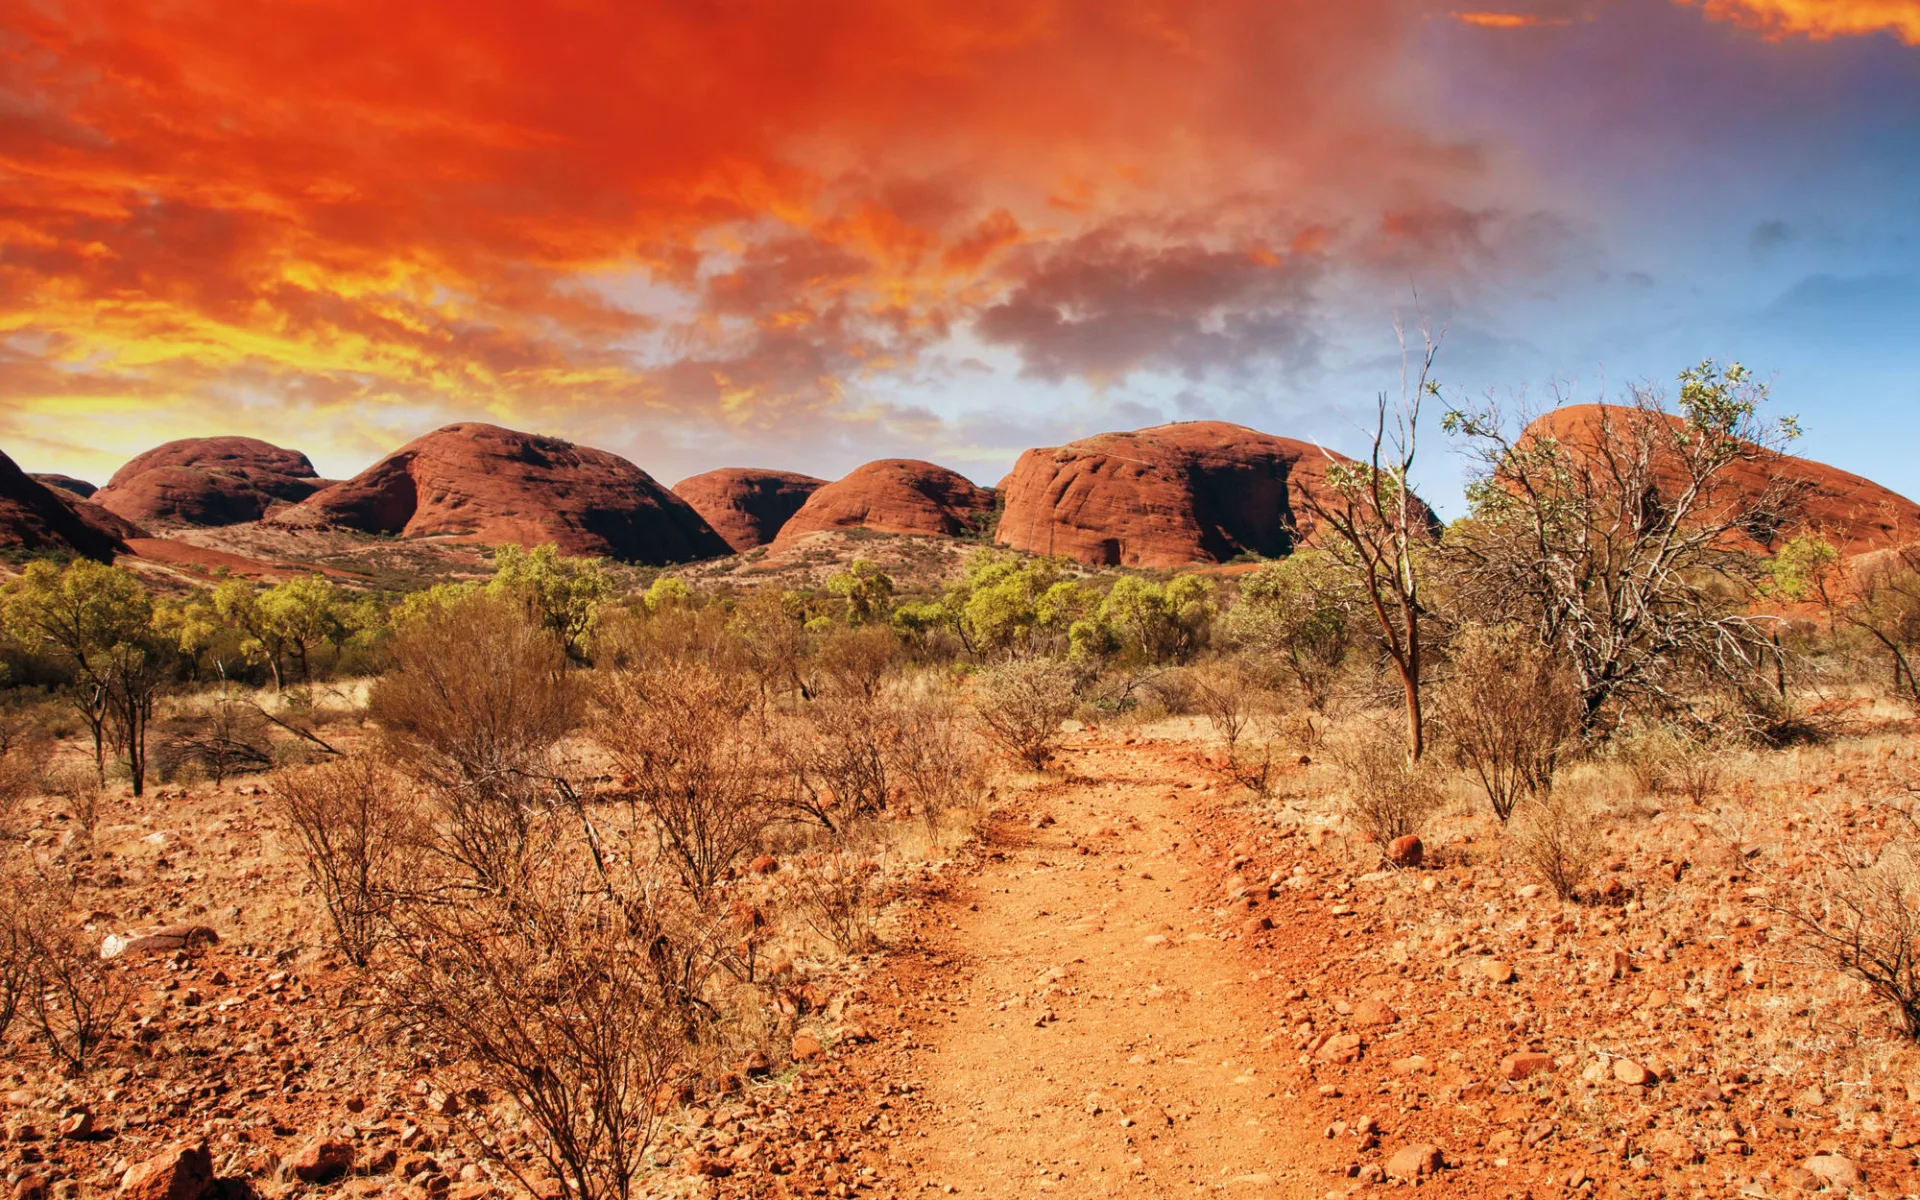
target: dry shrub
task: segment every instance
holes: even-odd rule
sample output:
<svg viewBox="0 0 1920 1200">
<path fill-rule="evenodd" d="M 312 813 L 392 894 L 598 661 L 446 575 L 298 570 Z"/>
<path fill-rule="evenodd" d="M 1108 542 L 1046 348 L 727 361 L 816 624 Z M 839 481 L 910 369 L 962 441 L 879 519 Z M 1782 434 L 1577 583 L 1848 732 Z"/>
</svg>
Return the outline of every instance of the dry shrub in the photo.
<svg viewBox="0 0 1920 1200">
<path fill-rule="evenodd" d="M 78 1074 L 93 1066 L 97 1052 L 115 1031 L 131 997 L 116 967 L 102 958 L 88 934 L 72 926 L 66 915 L 75 907 L 70 887 L 43 876 L 23 872 L 10 882 L 4 913 L 8 985 L 16 989 L 16 1009 L 53 1057 Z"/>
<path fill-rule="evenodd" d="M 1610 743 L 1611 756 L 1627 771 L 1639 796 L 1651 798 L 1672 789 L 1681 764 L 1690 752 L 1689 743 L 1664 726 L 1654 725 L 1629 729 L 1615 736 Z"/>
<path fill-rule="evenodd" d="M 961 718 L 955 696 L 947 689 L 919 691 L 903 686 L 894 701 L 903 734 L 895 746 L 893 771 L 899 790 L 930 831 L 937 830 L 949 813 L 973 808 L 986 789 L 982 749 L 972 729 Z"/>
<path fill-rule="evenodd" d="M 369 697 L 370 712 L 382 727 L 392 759 L 420 783 L 445 832 L 433 849 L 456 873 L 455 885 L 509 896 L 520 887 L 550 839 L 552 822 L 542 819 L 574 796 L 556 757 L 556 745 L 578 722 L 582 689 L 557 638 L 511 600 L 477 593 L 453 601 L 439 617 L 407 624 L 391 643 L 395 669 L 376 683 Z"/>
<path fill-rule="evenodd" d="M 1445 798 L 1425 765 L 1409 762 L 1402 740 L 1391 730 L 1381 727 L 1363 731 L 1335 749 L 1337 760 L 1344 770 L 1347 784 L 1343 800 L 1345 815 L 1357 831 L 1383 846 L 1402 836 L 1418 833 L 1427 819 L 1440 808 Z"/>
<path fill-rule="evenodd" d="M 1520 819 L 1512 830 L 1513 846 L 1520 857 L 1561 900 L 1573 900 L 1581 886 L 1590 878 L 1606 847 L 1593 807 L 1585 798 L 1562 789 L 1537 797 L 1520 809 Z"/>
<path fill-rule="evenodd" d="M 179 713 L 161 721 L 154 762 L 162 780 L 182 778 L 190 769 L 219 786 L 231 775 L 270 770 L 275 762 L 268 717 L 257 707 L 223 690 L 209 699 L 204 711 Z"/>
<path fill-rule="evenodd" d="M 511 1100 L 538 1156 L 582 1200 L 622 1200 L 635 1194 L 657 1126 L 656 1095 L 689 1053 L 691 1028 L 705 1003 L 702 978 L 688 974 L 689 961 L 711 961 L 686 934 L 670 927 L 653 901 L 658 892 L 633 875 L 616 880 L 549 865 L 512 906 L 492 897 L 468 906 L 409 906 L 402 910 L 398 964 L 384 973 L 386 1007 L 392 1018 L 448 1049 L 490 1089 Z M 523 1169 L 495 1138 L 476 1138 L 477 1148 L 520 1177 Z"/>
<path fill-rule="evenodd" d="M 1458 760 L 1476 775 L 1498 819 L 1506 821 L 1523 795 L 1541 798 L 1551 792 L 1554 775 L 1564 748 L 1579 732 L 1583 715 L 1578 689 L 1568 670 L 1523 629 L 1474 627 L 1463 631 L 1452 649 L 1452 673 L 1436 692 L 1436 715 L 1450 739 Z"/>
<path fill-rule="evenodd" d="M 1240 661 L 1226 660 L 1191 673 L 1194 701 L 1223 745 L 1228 776 L 1262 796 L 1269 795 L 1279 763 L 1284 754 L 1277 698 L 1271 680 Z"/>
<path fill-rule="evenodd" d="M 1825 966 L 1861 981 L 1876 999 L 1892 1007 L 1901 1030 L 1909 1039 L 1920 1041 L 1920 822 L 1911 811 L 1892 810 L 1894 834 L 1876 847 L 1864 844 L 1852 831 L 1835 829 L 1817 853 L 1813 876 L 1793 882 L 1790 901 L 1773 909 L 1792 924 L 1802 944 Z"/>
<path fill-rule="evenodd" d="M 1061 724 L 1077 709 L 1074 672 L 1068 665 L 1044 657 L 1009 662 L 979 675 L 972 699 L 974 711 L 990 737 L 1020 762 L 1035 771 L 1045 770 L 1062 738 Z"/>
<path fill-rule="evenodd" d="M 1722 763 L 1719 757 L 1706 747 L 1695 746 L 1689 752 L 1681 754 L 1674 763 L 1671 781 L 1675 790 L 1697 807 L 1703 807 L 1718 793 L 1723 777 Z"/>
<path fill-rule="evenodd" d="M 323 903 L 333 928 L 337 947 L 356 965 L 366 965 L 396 901 L 413 882 L 425 833 L 414 796 L 382 757 L 370 754 L 337 760 L 313 768 L 283 773 L 274 780 L 272 808 L 293 833 L 302 862 Z"/>
<path fill-rule="evenodd" d="M 882 870 L 878 860 L 853 848 L 843 848 L 827 854 L 808 856 L 793 870 L 786 884 L 786 899 L 815 933 L 828 941 L 842 954 L 861 954 L 879 944 L 874 923 Z"/>
<path fill-rule="evenodd" d="M 90 851 L 98 828 L 111 807 L 111 802 L 93 765 L 68 761 L 46 769 L 42 779 L 43 790 L 48 796 L 57 797 L 72 818 L 82 849 Z"/>
<path fill-rule="evenodd" d="M 754 710 L 755 692 L 746 678 L 696 663 L 669 661 L 658 666 L 612 674 L 602 685 L 594 722 L 594 734 L 622 775 L 626 795 L 649 814 L 659 844 L 694 897 L 704 901 L 736 861 L 758 844 L 775 811 L 771 754 L 759 715 Z"/>
</svg>

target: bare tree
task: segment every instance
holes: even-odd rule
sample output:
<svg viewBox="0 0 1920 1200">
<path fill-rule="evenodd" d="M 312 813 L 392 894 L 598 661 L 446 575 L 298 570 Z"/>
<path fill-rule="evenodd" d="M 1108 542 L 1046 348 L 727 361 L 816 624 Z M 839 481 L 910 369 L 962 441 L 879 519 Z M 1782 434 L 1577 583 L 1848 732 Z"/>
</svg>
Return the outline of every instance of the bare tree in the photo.
<svg viewBox="0 0 1920 1200">
<path fill-rule="evenodd" d="M 624 778 L 623 791 L 649 814 L 660 845 L 697 901 L 705 902 L 733 864 L 758 844 L 775 809 L 772 757 L 754 708 L 757 692 L 748 678 L 690 662 L 666 661 L 654 667 L 611 674 L 601 685 L 593 732 Z"/>
<path fill-rule="evenodd" d="M 1411 365 L 1415 360 L 1405 349 L 1404 331 L 1399 329 L 1403 345 L 1401 394 L 1396 402 L 1379 394 L 1369 460 L 1357 462 L 1328 455 L 1324 489 L 1303 489 L 1301 504 L 1359 584 L 1374 616 L 1386 653 L 1398 673 L 1404 696 L 1408 758 L 1417 761 L 1425 751 L 1425 737 L 1421 686 L 1425 654 L 1422 625 L 1424 615 L 1418 554 L 1433 541 L 1435 529 L 1430 511 L 1412 494 L 1410 478 L 1416 455 L 1419 417 L 1424 399 L 1439 395 L 1439 384 L 1431 375 L 1439 343 L 1425 330 L 1416 376 Z"/>
<path fill-rule="evenodd" d="M 1800 487 L 1789 473 L 1771 469 L 1797 430 L 1791 419 L 1765 423 L 1757 413 L 1768 389 L 1741 366 L 1706 363 L 1682 372 L 1677 414 L 1656 391 L 1636 386 L 1628 404 L 1557 407 L 1517 433 L 1496 404 L 1448 412 L 1444 427 L 1464 440 L 1478 470 L 1469 492 L 1471 515 L 1448 533 L 1448 557 L 1465 607 L 1528 622 L 1540 642 L 1571 665 L 1581 694 L 1584 728 L 1594 730 L 1614 701 L 1688 710 L 1674 683 L 1680 678 L 1752 676 L 1780 650 L 1747 602 L 1759 571 L 1755 547 L 1770 544 L 1791 518 Z"/>
<path fill-rule="evenodd" d="M 341 951 L 356 965 L 365 966 L 394 904 L 410 884 L 408 866 L 414 862 L 424 833 L 411 797 L 396 774 L 380 757 L 372 754 L 337 759 L 314 768 L 280 774 L 274 781 L 274 810 L 291 830 L 307 873 L 321 897 Z"/>
</svg>

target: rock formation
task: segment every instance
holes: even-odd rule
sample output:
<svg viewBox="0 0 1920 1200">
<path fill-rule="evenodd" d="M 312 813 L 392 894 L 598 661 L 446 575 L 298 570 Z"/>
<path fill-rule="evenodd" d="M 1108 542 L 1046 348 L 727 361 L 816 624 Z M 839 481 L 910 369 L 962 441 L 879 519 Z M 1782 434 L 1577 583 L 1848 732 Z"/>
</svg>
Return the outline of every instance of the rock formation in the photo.
<svg viewBox="0 0 1920 1200">
<path fill-rule="evenodd" d="M 1222 562 L 1246 551 L 1274 558 L 1291 552 L 1297 540 L 1312 541 L 1314 520 L 1299 502 L 1302 491 L 1322 484 L 1330 457 L 1317 446 L 1223 422 L 1205 421 L 1164 425 L 1131 432 L 1098 434 L 1060 447 L 1024 451 L 1004 483 L 1005 508 L 995 538 L 999 544 L 1037 554 L 1063 555 L 1095 565 L 1171 568 L 1198 562 Z"/>
<path fill-rule="evenodd" d="M 100 524 L 88 521 L 76 509 L 87 502 L 52 489 L 24 473 L 6 454 L 0 452 L 0 549 L 35 551 L 67 551 L 102 561 L 111 561 L 115 555 L 128 550 L 122 538 Z"/>
<path fill-rule="evenodd" d="M 1754 540 L 1756 550 L 1773 550 L 1799 530 L 1812 530 L 1827 539 L 1845 557 L 1920 542 L 1920 505 L 1868 479 L 1820 462 L 1754 447 L 1753 457 L 1730 464 L 1724 475 L 1728 496 L 1722 503 L 1733 503 L 1732 495 L 1757 500 L 1780 481 L 1790 485 L 1778 528 L 1760 531 Z M 1522 440 L 1551 434 L 1575 449 L 1592 442 L 1604 419 L 1617 424 L 1629 420 L 1636 410 L 1622 406 L 1587 404 L 1565 406 L 1542 415 L 1523 431 Z"/>
<path fill-rule="evenodd" d="M 557 439 L 476 423 L 451 424 L 408 443 L 350 480 L 333 485 L 275 516 L 271 523 L 290 527 L 319 526 L 412 537 L 447 536 L 489 544 L 558 544 L 564 551 L 653 565 L 725 556 L 731 548 L 693 508 L 622 457 Z"/>
<path fill-rule="evenodd" d="M 807 534 L 830 529 L 862 528 L 884 533 L 959 536 L 979 532 L 993 511 L 994 493 L 945 468 L 918 460 L 888 459 L 865 464 L 839 480 L 817 489 L 783 527 L 773 543 L 776 548 L 786 547 Z"/>
<path fill-rule="evenodd" d="M 32 473 L 31 478 L 53 489 L 64 491 L 83 499 L 91 498 L 98 490 L 97 486 L 85 480 L 58 473 Z"/>
<path fill-rule="evenodd" d="M 692 506 L 737 553 L 771 543 L 786 523 L 826 481 L 804 475 L 770 470 L 727 468 L 704 473 L 680 481 L 671 491 Z"/>
<path fill-rule="evenodd" d="M 252 438 L 225 436 L 171 441 L 128 461 L 93 498 L 96 503 L 126 519 L 148 526 L 220 526 L 258 520 L 277 509 L 304 499 L 325 486 L 304 454 Z"/>
</svg>

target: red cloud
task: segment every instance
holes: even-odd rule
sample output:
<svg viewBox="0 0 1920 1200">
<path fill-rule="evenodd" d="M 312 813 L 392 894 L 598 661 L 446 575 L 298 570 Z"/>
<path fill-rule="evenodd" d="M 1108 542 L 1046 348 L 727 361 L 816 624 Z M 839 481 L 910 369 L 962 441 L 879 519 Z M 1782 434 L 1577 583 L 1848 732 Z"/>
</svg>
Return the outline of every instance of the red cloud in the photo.
<svg viewBox="0 0 1920 1200">
<path fill-rule="evenodd" d="M 0 337 L 0 431 L 46 433 L 45 417 L 105 406 L 203 427 L 195 406 L 300 403 L 363 428 L 383 405 L 413 421 L 447 408 L 524 420 L 582 409 L 700 414 L 723 421 L 774 423 L 824 411 L 860 382 L 900 368 L 979 315 L 1042 373 L 1113 371 L 1133 362 L 1192 362 L 1241 299 L 1296 316 L 1305 277 L 1258 264 L 1250 247 L 1293 244 L 1334 255 L 1343 223 L 1414 186 L 1438 191 L 1479 168 L 1405 128 L 1389 84 L 1407 0 L 1128 0 L 849 0 L 831 5 L 663 0 L 220 3 L 133 6 L 106 0 L 45 0 L 10 11 L 0 42 Z M 1166 342 L 1128 358 L 1111 338 L 1139 326 Z M 1094 322 L 1042 308 L 1086 304 Z M 1079 240 L 1124 225 L 1120 241 Z"/>
<path fill-rule="evenodd" d="M 1910 45 L 1920 45 L 1920 0 L 1676 0 L 1684 4 L 1698 4 L 1713 18 L 1736 22 L 1775 36 L 1799 35 L 1822 40 L 1835 37 L 1891 33 Z"/>
</svg>

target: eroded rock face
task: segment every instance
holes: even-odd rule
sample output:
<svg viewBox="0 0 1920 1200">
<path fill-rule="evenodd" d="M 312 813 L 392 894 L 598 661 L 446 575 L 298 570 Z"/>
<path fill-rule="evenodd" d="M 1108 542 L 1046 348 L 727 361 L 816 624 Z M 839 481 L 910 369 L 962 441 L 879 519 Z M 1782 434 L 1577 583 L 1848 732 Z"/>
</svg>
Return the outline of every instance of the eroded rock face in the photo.
<svg viewBox="0 0 1920 1200">
<path fill-rule="evenodd" d="M 58 473 L 33 473 L 31 477 L 42 484 L 59 491 L 64 491 L 83 499 L 91 498 L 98 489 L 96 485 L 84 480 Z"/>
<path fill-rule="evenodd" d="M 1312 541 L 1314 520 L 1299 502 L 1302 491 L 1322 484 L 1328 463 L 1348 460 L 1310 444 L 1223 422 L 1201 421 L 1096 435 L 1059 447 L 1027 450 L 1004 482 L 1005 509 L 995 538 L 999 544 L 1038 554 L 1063 555 L 1095 565 L 1170 568 L 1198 562 L 1221 562 L 1248 551 L 1272 558 L 1290 553 L 1297 540 Z"/>
<path fill-rule="evenodd" d="M 724 468 L 689 477 L 675 485 L 671 491 L 692 506 L 737 553 L 772 543 L 782 528 L 818 489 L 826 486 L 826 481 L 800 474 L 771 470 Z"/>
<path fill-rule="evenodd" d="M 1844 556 L 1860 555 L 1920 541 L 1920 505 L 1862 476 L 1808 459 L 1754 449 L 1756 457 L 1731 464 L 1725 476 L 1729 491 L 1754 499 L 1764 494 L 1774 481 L 1784 479 L 1794 485 L 1783 519 L 1776 528 L 1753 531 L 1756 550 L 1773 551 L 1799 531 L 1810 530 L 1825 538 Z M 1553 435 L 1576 450 L 1593 442 L 1610 422 L 1616 430 L 1632 419 L 1636 410 L 1621 406 L 1588 404 L 1563 406 L 1539 417 L 1521 435 L 1522 440 Z"/>
<path fill-rule="evenodd" d="M 335 484 L 272 518 L 275 525 L 343 528 L 371 534 L 456 537 L 488 544 L 555 544 L 568 553 L 597 555 L 654 566 L 724 556 L 731 548 L 693 508 L 620 456 L 557 439 L 473 422 L 446 426 L 405 445 L 350 480 Z"/>
<path fill-rule="evenodd" d="M 33 551 L 69 551 L 102 561 L 111 561 L 114 556 L 127 550 L 122 537 L 115 533 L 106 519 L 90 521 L 78 511 L 79 506 L 91 504 L 67 493 L 57 492 L 26 474 L 5 454 L 0 452 L 0 547 Z"/>
<path fill-rule="evenodd" d="M 303 500 L 325 485 L 304 454 L 252 438 L 227 436 L 170 441 L 127 462 L 93 498 L 94 502 L 124 518 L 142 525 L 222 526 L 258 520 L 278 508 Z"/>
<path fill-rule="evenodd" d="M 884 533 L 962 536 L 977 532 L 990 517 L 994 506 L 994 493 L 945 468 L 920 460 L 892 459 L 867 463 L 839 480 L 817 489 L 783 527 L 774 542 L 776 548 L 787 546 L 810 533 L 834 529 L 864 528 Z"/>
</svg>

